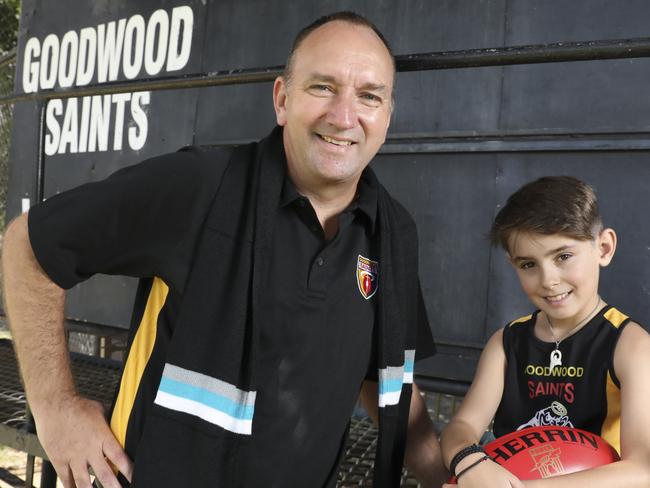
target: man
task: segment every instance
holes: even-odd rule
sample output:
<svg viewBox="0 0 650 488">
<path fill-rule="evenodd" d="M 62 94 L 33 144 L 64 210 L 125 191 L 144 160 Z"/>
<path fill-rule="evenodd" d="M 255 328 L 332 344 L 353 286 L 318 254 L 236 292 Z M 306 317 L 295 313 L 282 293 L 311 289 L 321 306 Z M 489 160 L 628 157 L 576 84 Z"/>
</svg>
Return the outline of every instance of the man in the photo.
<svg viewBox="0 0 650 488">
<path fill-rule="evenodd" d="M 439 486 L 444 476 L 437 439 L 416 386 L 411 387 L 416 338 L 423 334 L 432 349 L 417 279 L 417 237 L 411 217 L 383 189 L 367 166 L 384 141 L 391 116 L 394 60 L 385 40 L 372 24 L 356 14 L 343 12 L 317 20 L 298 34 L 284 74 L 275 81 L 273 95 L 278 127 L 262 142 L 227 151 L 192 148 L 124 169 L 103 182 L 87 185 L 49 200 L 13 222 L 6 234 L 3 255 L 6 303 L 27 392 L 41 441 L 65 486 L 90 487 L 89 465 L 106 488 L 119 486 L 111 464 L 136 486 L 333 487 L 345 441 L 347 422 L 361 387 L 361 399 L 380 426 L 374 486 L 397 486 L 404 453 L 408 467 L 428 486 Z M 142 278 L 127 358 L 109 429 L 99 405 L 75 394 L 63 334 L 63 290 L 97 272 L 126 274 Z"/>
</svg>

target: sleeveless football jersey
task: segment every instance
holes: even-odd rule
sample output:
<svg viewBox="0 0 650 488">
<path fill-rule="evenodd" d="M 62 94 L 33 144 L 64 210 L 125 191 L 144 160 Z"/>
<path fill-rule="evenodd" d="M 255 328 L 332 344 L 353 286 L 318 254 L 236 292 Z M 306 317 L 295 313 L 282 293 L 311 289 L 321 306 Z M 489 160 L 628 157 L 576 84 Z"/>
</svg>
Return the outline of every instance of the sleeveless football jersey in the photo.
<svg viewBox="0 0 650 488">
<path fill-rule="evenodd" d="M 534 327 L 539 311 L 511 322 L 503 331 L 503 345 L 507 362 L 503 395 L 495 416 L 493 430 L 496 437 L 528 427 L 549 425 L 574 427 L 586 430 L 601 436 L 620 452 L 620 385 L 613 367 L 614 350 L 621 332 L 630 319 L 612 306 L 605 306 L 579 331 L 561 341 L 559 348 L 562 354 L 562 365 L 550 369 L 550 355 L 556 344 L 542 341 L 534 335 Z"/>
</svg>

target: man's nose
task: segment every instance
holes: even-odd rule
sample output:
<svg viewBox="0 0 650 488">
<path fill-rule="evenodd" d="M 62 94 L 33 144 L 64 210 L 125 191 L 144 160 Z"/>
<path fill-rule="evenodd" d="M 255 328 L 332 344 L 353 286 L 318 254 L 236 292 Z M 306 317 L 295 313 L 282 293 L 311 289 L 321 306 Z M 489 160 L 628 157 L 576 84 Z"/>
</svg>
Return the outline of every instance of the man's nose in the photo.
<svg viewBox="0 0 650 488">
<path fill-rule="evenodd" d="M 357 123 L 357 115 L 356 98 L 350 94 L 346 93 L 338 93 L 332 100 L 328 112 L 327 122 L 339 129 L 348 129 L 354 127 Z"/>
</svg>

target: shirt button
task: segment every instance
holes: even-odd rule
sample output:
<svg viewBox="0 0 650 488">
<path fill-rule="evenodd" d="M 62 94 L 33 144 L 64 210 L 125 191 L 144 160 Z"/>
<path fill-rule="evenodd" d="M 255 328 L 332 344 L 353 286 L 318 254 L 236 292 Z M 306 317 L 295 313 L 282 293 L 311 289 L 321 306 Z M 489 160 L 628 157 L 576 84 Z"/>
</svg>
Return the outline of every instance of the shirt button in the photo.
<svg viewBox="0 0 650 488">
<path fill-rule="evenodd" d="M 299 206 L 303 208 L 306 206 L 306 203 L 304 198 L 300 198 L 298 201 Z"/>
<path fill-rule="evenodd" d="M 323 258 L 319 256 L 316 261 L 316 262 L 318 266 L 322 266 L 324 264 L 324 260 Z"/>
</svg>

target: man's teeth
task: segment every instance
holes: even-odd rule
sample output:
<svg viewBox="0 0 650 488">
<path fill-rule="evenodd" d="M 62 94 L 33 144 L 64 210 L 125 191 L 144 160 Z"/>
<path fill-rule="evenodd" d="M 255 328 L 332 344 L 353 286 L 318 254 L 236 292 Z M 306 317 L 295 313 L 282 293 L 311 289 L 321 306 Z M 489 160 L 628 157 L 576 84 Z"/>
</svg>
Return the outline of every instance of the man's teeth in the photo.
<svg viewBox="0 0 650 488">
<path fill-rule="evenodd" d="M 352 144 L 352 142 L 350 141 L 345 141 L 334 139 L 330 137 L 324 135 L 320 135 L 321 138 L 327 142 L 337 145 L 342 146 L 348 146 Z"/>
<path fill-rule="evenodd" d="M 545 299 L 551 302 L 557 302 L 562 300 L 567 297 L 569 293 L 567 292 L 559 295 L 545 297 L 547 298 Z"/>
</svg>

